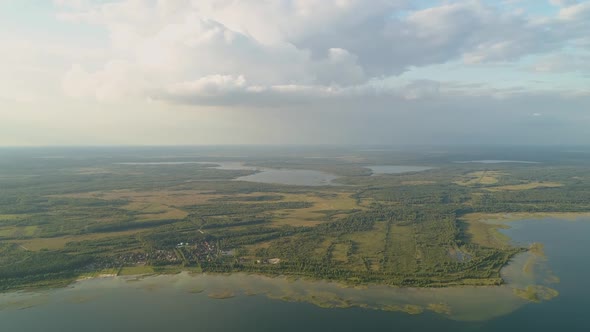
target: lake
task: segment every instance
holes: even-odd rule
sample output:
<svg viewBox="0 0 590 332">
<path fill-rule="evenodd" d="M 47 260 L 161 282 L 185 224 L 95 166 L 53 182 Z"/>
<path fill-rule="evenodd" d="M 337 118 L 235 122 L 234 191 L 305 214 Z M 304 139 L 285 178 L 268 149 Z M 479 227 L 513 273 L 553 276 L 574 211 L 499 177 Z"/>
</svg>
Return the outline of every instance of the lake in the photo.
<svg viewBox="0 0 590 332">
<path fill-rule="evenodd" d="M 277 169 L 264 167 L 248 166 L 241 162 L 212 162 L 206 164 L 215 164 L 217 169 L 230 170 L 253 170 L 258 172 L 253 174 L 236 178 L 235 181 L 244 181 L 264 183 L 290 185 L 311 186 L 336 185 L 332 181 L 339 177 L 329 173 L 312 170 L 296 169 Z"/>
<path fill-rule="evenodd" d="M 471 163 L 492 164 L 513 163 L 528 164 L 538 164 L 539 162 L 530 161 L 510 160 L 474 160 L 472 161 L 457 161 L 454 163 Z"/>
<path fill-rule="evenodd" d="M 164 166 L 185 165 L 189 164 L 210 165 L 214 168 L 222 170 L 244 170 L 257 171 L 253 174 L 239 177 L 233 180 L 262 183 L 306 186 L 313 186 L 340 185 L 334 182 L 339 176 L 325 172 L 313 170 L 283 168 L 279 169 L 264 167 L 251 166 L 247 165 L 243 162 L 227 161 L 200 162 L 192 161 L 168 161 L 166 162 L 132 162 L 116 163 L 120 165 L 137 166 L 155 166 L 159 165 Z M 415 172 L 419 172 L 432 169 L 431 167 L 421 166 L 378 165 L 365 167 L 372 170 L 372 175 L 389 174 L 398 174 Z"/>
<path fill-rule="evenodd" d="M 253 174 L 239 177 L 234 179 L 236 181 L 244 181 L 262 183 L 290 185 L 311 186 L 339 185 L 331 182 L 339 177 L 329 173 L 312 170 L 298 169 L 278 169 L 245 165 L 243 162 L 229 162 L 225 161 L 221 162 L 216 162 L 174 161 L 168 162 L 136 162 L 116 163 L 120 165 L 139 166 L 144 165 L 149 166 L 160 165 L 167 166 L 193 164 L 206 165 L 210 165 L 214 168 L 222 170 L 244 170 L 257 171 Z"/>
<path fill-rule="evenodd" d="M 432 167 L 418 166 L 409 166 L 387 165 L 378 165 L 374 166 L 365 166 L 373 171 L 373 175 L 386 174 L 398 174 L 414 172 L 419 172 L 432 169 Z"/>
<path fill-rule="evenodd" d="M 265 277 L 245 274 L 222 275 L 186 274 L 140 278 L 122 277 L 85 280 L 66 288 L 29 293 L 21 292 L 0 294 L 0 331 L 26 332 L 31 331 L 59 332 L 68 331 L 174 331 L 356 331 L 379 330 L 414 331 L 588 331 L 590 324 L 587 310 L 590 306 L 590 288 L 587 283 L 587 277 L 590 272 L 590 219 L 572 221 L 553 219 L 510 221 L 511 228 L 503 231 L 523 246 L 537 241 L 544 244 L 544 255 L 525 253 L 518 256 L 502 273 L 511 285 L 499 287 L 469 287 L 434 289 L 403 289 L 378 286 L 359 288 L 347 288 L 333 283 Z M 544 285 L 559 291 L 558 297 L 539 303 L 531 303 L 515 295 L 513 288 L 525 287 L 530 284 Z"/>
</svg>

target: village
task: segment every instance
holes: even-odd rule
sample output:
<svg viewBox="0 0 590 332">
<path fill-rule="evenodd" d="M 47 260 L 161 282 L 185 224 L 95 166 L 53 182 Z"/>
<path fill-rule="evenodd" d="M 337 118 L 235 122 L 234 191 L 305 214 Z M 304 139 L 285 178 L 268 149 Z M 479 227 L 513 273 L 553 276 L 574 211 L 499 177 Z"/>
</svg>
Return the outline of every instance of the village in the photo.
<svg viewBox="0 0 590 332">
<path fill-rule="evenodd" d="M 235 250 L 221 250 L 217 244 L 207 241 L 197 243 L 181 242 L 169 249 L 158 249 L 147 252 L 132 252 L 121 254 L 110 260 L 105 260 L 92 264 L 92 268 L 112 268 L 124 266 L 153 266 L 176 265 L 182 264 L 186 266 L 191 265 L 196 265 L 204 263 L 212 263 L 224 257 L 235 257 Z M 258 259 L 253 261 L 254 264 L 263 264 L 276 265 L 281 262 L 281 258 L 271 258 L 267 259 Z M 246 263 L 246 259 L 241 257 L 237 260 L 241 263 Z"/>
<path fill-rule="evenodd" d="M 111 262 L 104 262 L 103 267 L 119 266 L 150 265 L 156 266 L 181 264 L 186 265 L 199 264 L 203 262 L 212 262 L 216 260 L 221 256 L 227 256 L 228 252 L 219 250 L 218 245 L 207 241 L 197 243 L 181 242 L 172 248 L 166 249 L 157 249 L 147 252 L 132 252 L 119 255 Z"/>
</svg>

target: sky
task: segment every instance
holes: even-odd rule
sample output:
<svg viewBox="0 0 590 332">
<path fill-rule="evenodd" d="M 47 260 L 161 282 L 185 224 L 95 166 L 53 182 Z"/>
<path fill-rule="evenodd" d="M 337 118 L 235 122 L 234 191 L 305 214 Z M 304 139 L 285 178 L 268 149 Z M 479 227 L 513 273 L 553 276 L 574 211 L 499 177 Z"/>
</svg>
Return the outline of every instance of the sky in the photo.
<svg viewBox="0 0 590 332">
<path fill-rule="evenodd" d="M 0 0 L 0 146 L 85 145 L 200 145 L 223 144 L 377 144 L 381 145 L 436 144 L 589 144 L 590 135 L 590 1 L 560 0 L 125 0 Z"/>
</svg>

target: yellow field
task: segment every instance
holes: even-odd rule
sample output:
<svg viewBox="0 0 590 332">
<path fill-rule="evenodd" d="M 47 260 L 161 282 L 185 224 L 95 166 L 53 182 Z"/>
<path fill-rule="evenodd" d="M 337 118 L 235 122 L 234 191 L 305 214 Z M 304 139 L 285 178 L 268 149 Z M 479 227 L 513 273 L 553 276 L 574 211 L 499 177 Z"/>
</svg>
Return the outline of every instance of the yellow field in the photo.
<svg viewBox="0 0 590 332">
<path fill-rule="evenodd" d="M 434 184 L 437 182 L 433 181 L 418 180 L 414 180 L 412 181 L 402 181 L 401 184 L 404 185 L 425 185 Z"/>
<path fill-rule="evenodd" d="M 528 190 L 542 188 L 554 188 L 563 186 L 563 184 L 555 182 L 532 182 L 528 183 L 514 185 L 509 185 L 487 188 L 485 189 L 493 192 L 502 191 L 513 191 Z"/>
<path fill-rule="evenodd" d="M 46 238 L 38 238 L 22 240 L 11 240 L 10 243 L 15 243 L 23 247 L 28 250 L 34 251 L 38 251 L 42 249 L 48 249 L 52 250 L 64 248 L 67 243 L 88 240 L 93 240 L 112 237 L 129 235 L 138 233 L 142 230 L 130 230 L 128 231 L 101 233 L 94 233 L 81 235 Z"/>
<path fill-rule="evenodd" d="M 485 219 L 478 219 L 475 214 L 461 219 L 461 221 L 465 222 L 467 226 L 467 233 L 471 241 L 482 246 L 496 248 L 503 248 L 509 245 L 510 238 L 507 236 L 499 232 L 498 229 L 507 228 L 509 226 L 498 224 L 493 224 L 484 222 Z"/>
<path fill-rule="evenodd" d="M 353 264 L 352 269 L 360 269 L 364 270 L 366 269 L 364 261 L 368 262 L 370 270 L 375 271 L 379 271 L 381 266 L 379 262 L 383 259 L 383 250 L 385 245 L 386 223 L 382 222 L 376 222 L 373 230 L 351 234 L 347 234 L 342 237 L 345 240 L 352 240 L 357 247 L 356 253 L 350 259 L 350 263 Z"/>
<path fill-rule="evenodd" d="M 4 228 L 0 228 L 0 237 L 11 237 L 15 230 L 15 227 L 8 227 Z"/>
<path fill-rule="evenodd" d="M 273 225 L 310 226 L 314 226 L 324 221 L 325 215 L 320 211 L 335 210 L 347 211 L 355 209 L 365 209 L 356 204 L 356 200 L 350 196 L 350 193 L 338 193 L 330 196 L 307 194 L 287 194 L 282 201 L 309 202 L 314 205 L 308 208 L 287 210 L 281 210 L 274 216 Z"/>
<path fill-rule="evenodd" d="M 0 221 L 12 221 L 22 219 L 27 217 L 30 215 L 22 214 L 0 214 Z"/>
<path fill-rule="evenodd" d="M 336 262 L 337 263 L 346 263 L 348 260 L 347 254 L 349 247 L 349 245 L 345 243 L 336 243 L 334 247 L 332 253 L 332 260 Z"/>
<path fill-rule="evenodd" d="M 326 255 L 329 248 L 333 241 L 333 239 L 331 238 L 329 238 L 321 242 L 318 247 L 316 247 L 314 251 L 314 255 L 317 257 L 322 257 Z"/>
<path fill-rule="evenodd" d="M 222 197 L 224 195 L 214 194 L 207 192 L 192 190 L 177 190 L 140 191 L 124 190 L 113 190 L 113 191 L 80 193 L 65 195 L 59 195 L 54 197 L 79 198 L 91 198 L 109 200 L 128 200 L 132 202 L 150 203 L 155 204 L 176 207 L 186 206 L 207 203 L 210 199 Z"/>
<path fill-rule="evenodd" d="M 172 191 L 168 190 L 156 191 L 143 191 L 115 190 L 106 192 L 95 192 L 64 195 L 58 197 L 83 198 L 91 198 L 109 200 L 129 200 L 129 204 L 122 207 L 127 210 L 139 212 L 138 219 L 148 221 L 166 219 L 183 219 L 189 214 L 179 208 L 185 206 L 212 203 L 212 200 L 225 197 L 225 195 L 189 190 Z M 326 215 L 320 211 L 333 210 L 340 210 L 345 213 L 354 209 L 363 209 L 365 208 L 356 204 L 356 199 L 350 197 L 352 193 L 325 193 L 303 194 L 292 194 L 276 193 L 285 197 L 280 201 L 303 202 L 309 202 L 313 204 L 311 208 L 278 210 L 275 216 L 274 225 L 312 226 L 322 222 Z M 273 193 L 255 193 L 232 195 L 232 197 L 254 197 L 263 194 L 275 194 Z M 261 202 L 255 201 L 243 201 L 242 204 L 255 204 Z"/>
<path fill-rule="evenodd" d="M 463 216 L 462 220 L 467 222 L 476 221 L 481 221 L 507 222 L 530 219 L 543 219 L 550 218 L 568 220 L 575 220 L 581 218 L 590 218 L 590 212 L 540 212 L 536 213 L 471 213 Z"/>
<path fill-rule="evenodd" d="M 498 178 L 507 174 L 497 171 L 475 171 L 477 172 L 472 172 L 465 175 L 459 180 L 453 182 L 458 185 L 465 186 L 490 185 L 498 183 Z"/>
<path fill-rule="evenodd" d="M 417 257 L 419 254 L 416 247 L 414 227 L 410 226 L 391 226 L 390 233 L 389 246 L 390 264 L 389 268 L 395 271 L 415 271 L 417 268 Z"/>
<path fill-rule="evenodd" d="M 168 219 L 182 219 L 189 215 L 188 213 L 182 210 L 172 207 L 166 205 L 148 202 L 132 202 L 122 207 L 126 210 L 140 212 L 140 214 L 136 217 L 141 221 L 148 221 Z"/>
<path fill-rule="evenodd" d="M 138 265 L 140 266 L 126 267 L 122 267 L 118 274 L 120 276 L 135 275 L 139 275 L 155 273 L 152 267 L 143 265 Z"/>
<path fill-rule="evenodd" d="M 245 258 L 248 259 L 252 259 L 256 258 L 255 252 L 259 249 L 266 249 L 270 247 L 273 241 L 272 240 L 270 241 L 266 241 L 244 246 L 245 250 L 249 253 L 246 255 L 241 256 Z"/>
<path fill-rule="evenodd" d="M 84 273 L 79 276 L 79 280 L 102 277 L 109 276 L 113 276 L 117 275 L 118 269 L 119 268 L 107 268 L 109 269 L 104 269 L 97 271 L 95 271 Z"/>
<path fill-rule="evenodd" d="M 38 229 L 38 226 L 26 226 L 22 227 L 14 226 L 8 226 L 10 227 L 6 227 L 0 228 L 0 237 L 29 237 L 33 236 L 37 233 Z"/>
</svg>

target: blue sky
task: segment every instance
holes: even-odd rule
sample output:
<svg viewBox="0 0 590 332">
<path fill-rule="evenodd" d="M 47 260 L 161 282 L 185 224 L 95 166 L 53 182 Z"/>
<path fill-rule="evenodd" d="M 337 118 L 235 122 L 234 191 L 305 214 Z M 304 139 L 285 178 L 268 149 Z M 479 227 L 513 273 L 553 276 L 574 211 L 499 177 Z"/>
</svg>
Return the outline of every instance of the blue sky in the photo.
<svg viewBox="0 0 590 332">
<path fill-rule="evenodd" d="M 0 145 L 127 144 L 344 143 L 397 144 L 409 140 L 419 143 L 511 143 L 572 144 L 590 142 L 590 133 L 585 129 L 590 123 L 590 36 L 590 1 L 558 0 L 467 0 L 463 1 L 355 0 L 280 0 L 270 1 L 168 0 L 53 0 L 0 0 L 0 39 L 4 44 L 0 65 Z"/>
</svg>

